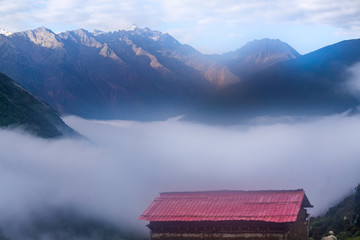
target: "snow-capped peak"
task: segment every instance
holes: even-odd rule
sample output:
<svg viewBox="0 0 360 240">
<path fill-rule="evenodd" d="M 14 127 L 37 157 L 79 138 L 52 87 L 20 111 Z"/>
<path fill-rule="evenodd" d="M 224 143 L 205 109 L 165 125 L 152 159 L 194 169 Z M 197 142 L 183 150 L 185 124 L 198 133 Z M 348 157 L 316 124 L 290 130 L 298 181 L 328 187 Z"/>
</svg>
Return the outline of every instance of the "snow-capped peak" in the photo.
<svg viewBox="0 0 360 240">
<path fill-rule="evenodd" d="M 100 30 L 94 29 L 92 33 L 94 36 L 98 36 L 99 35 L 107 33 L 105 32 Z"/>
<path fill-rule="evenodd" d="M 133 31 L 139 27 L 135 24 L 133 24 L 133 25 L 127 28 L 126 31 Z"/>
<path fill-rule="evenodd" d="M 12 33 L 5 30 L 6 29 L 0 28 L 0 34 L 7 36 L 11 35 Z"/>
</svg>

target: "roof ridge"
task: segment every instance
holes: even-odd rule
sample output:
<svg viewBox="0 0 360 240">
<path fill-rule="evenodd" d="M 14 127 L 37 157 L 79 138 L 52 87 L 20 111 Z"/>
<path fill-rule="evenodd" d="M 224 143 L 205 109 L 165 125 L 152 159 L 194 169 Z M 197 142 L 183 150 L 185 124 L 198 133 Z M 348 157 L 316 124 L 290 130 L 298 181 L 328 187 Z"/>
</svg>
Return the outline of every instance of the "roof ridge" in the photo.
<svg viewBox="0 0 360 240">
<path fill-rule="evenodd" d="M 190 217 L 204 217 L 194 214 L 180 214 L 176 215 L 156 215 L 156 217 L 180 217 L 185 216 Z M 261 215 L 260 217 L 265 218 L 266 217 L 275 217 L 292 216 L 297 216 L 297 214 L 279 214 L 275 215 L 267 214 L 269 215 L 264 214 L 266 215 Z M 206 217 L 226 217 L 229 215 L 209 215 Z M 247 218 L 254 217 L 254 215 L 242 215 L 241 218 Z M 151 214 L 144 214 L 140 216 L 143 217 L 148 217 L 153 215 Z M 234 218 L 238 218 L 233 216 L 232 216 Z M 259 216 L 255 216 L 258 217 L 259 217 Z"/>
<path fill-rule="evenodd" d="M 196 191 L 183 191 L 175 192 L 177 191 L 169 192 L 160 192 L 160 194 L 182 194 L 187 193 L 191 194 L 200 193 L 266 193 L 268 192 L 272 193 L 283 192 L 300 192 L 300 191 L 304 192 L 304 189 L 292 189 L 290 190 L 214 190 Z"/>
</svg>

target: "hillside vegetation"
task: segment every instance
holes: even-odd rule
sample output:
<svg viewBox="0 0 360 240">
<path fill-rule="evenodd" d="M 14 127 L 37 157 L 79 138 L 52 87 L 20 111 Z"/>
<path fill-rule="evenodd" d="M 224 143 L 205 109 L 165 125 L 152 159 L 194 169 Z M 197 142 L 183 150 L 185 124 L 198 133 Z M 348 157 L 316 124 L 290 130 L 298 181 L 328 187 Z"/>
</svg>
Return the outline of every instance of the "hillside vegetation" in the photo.
<svg viewBox="0 0 360 240">
<path fill-rule="evenodd" d="M 310 238 L 317 240 L 322 238 L 324 234 L 328 233 L 330 230 L 335 232 L 335 234 L 338 240 L 360 240 L 360 184 L 355 188 L 356 192 L 349 196 L 335 206 L 330 208 L 327 213 L 323 216 L 311 219 L 310 232 Z"/>
<path fill-rule="evenodd" d="M 17 84 L 5 75 L 0 73 L 0 127 L 5 127 L 12 128 L 19 127 L 38 136 L 46 138 L 58 137 L 64 135 L 73 135 L 77 133 L 66 125 L 60 118 L 55 110 L 45 103 L 35 97 L 30 93 Z"/>
</svg>

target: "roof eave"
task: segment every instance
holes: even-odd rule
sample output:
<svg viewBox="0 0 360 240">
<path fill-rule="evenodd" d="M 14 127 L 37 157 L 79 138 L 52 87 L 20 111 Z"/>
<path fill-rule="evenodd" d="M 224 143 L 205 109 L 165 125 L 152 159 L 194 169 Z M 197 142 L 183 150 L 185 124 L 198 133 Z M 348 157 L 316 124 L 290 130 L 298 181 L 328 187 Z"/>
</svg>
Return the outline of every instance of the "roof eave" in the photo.
<svg viewBox="0 0 360 240">
<path fill-rule="evenodd" d="M 304 199 L 303 197 L 302 205 L 301 206 L 305 208 L 313 208 L 313 204 L 312 206 L 308 199 L 305 193 L 304 195 Z"/>
</svg>

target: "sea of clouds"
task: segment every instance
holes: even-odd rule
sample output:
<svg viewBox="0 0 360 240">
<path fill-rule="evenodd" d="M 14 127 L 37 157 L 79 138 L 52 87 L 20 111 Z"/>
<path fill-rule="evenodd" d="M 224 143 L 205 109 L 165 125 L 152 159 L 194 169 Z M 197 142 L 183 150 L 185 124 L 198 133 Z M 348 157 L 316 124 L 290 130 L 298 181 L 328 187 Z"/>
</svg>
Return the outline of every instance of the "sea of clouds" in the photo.
<svg viewBox="0 0 360 240">
<path fill-rule="evenodd" d="M 140 215 L 160 192 L 173 191 L 216 190 L 296 189 L 303 188 L 314 207 L 311 211 L 312 216 L 321 214 L 330 206 L 348 195 L 360 181 L 360 116 L 333 116 L 294 121 L 269 121 L 265 118 L 253 125 L 221 126 L 212 126 L 180 121 L 173 119 L 158 122 L 106 121 L 85 120 L 74 116 L 64 118 L 67 123 L 85 137 L 81 139 L 68 139 L 46 140 L 37 138 L 24 133 L 20 130 L 0 130 L 0 222 L 25 221 L 33 211 L 54 207 L 70 206 L 80 212 L 116 223 L 144 230 L 146 223 L 137 220 Z"/>
</svg>

